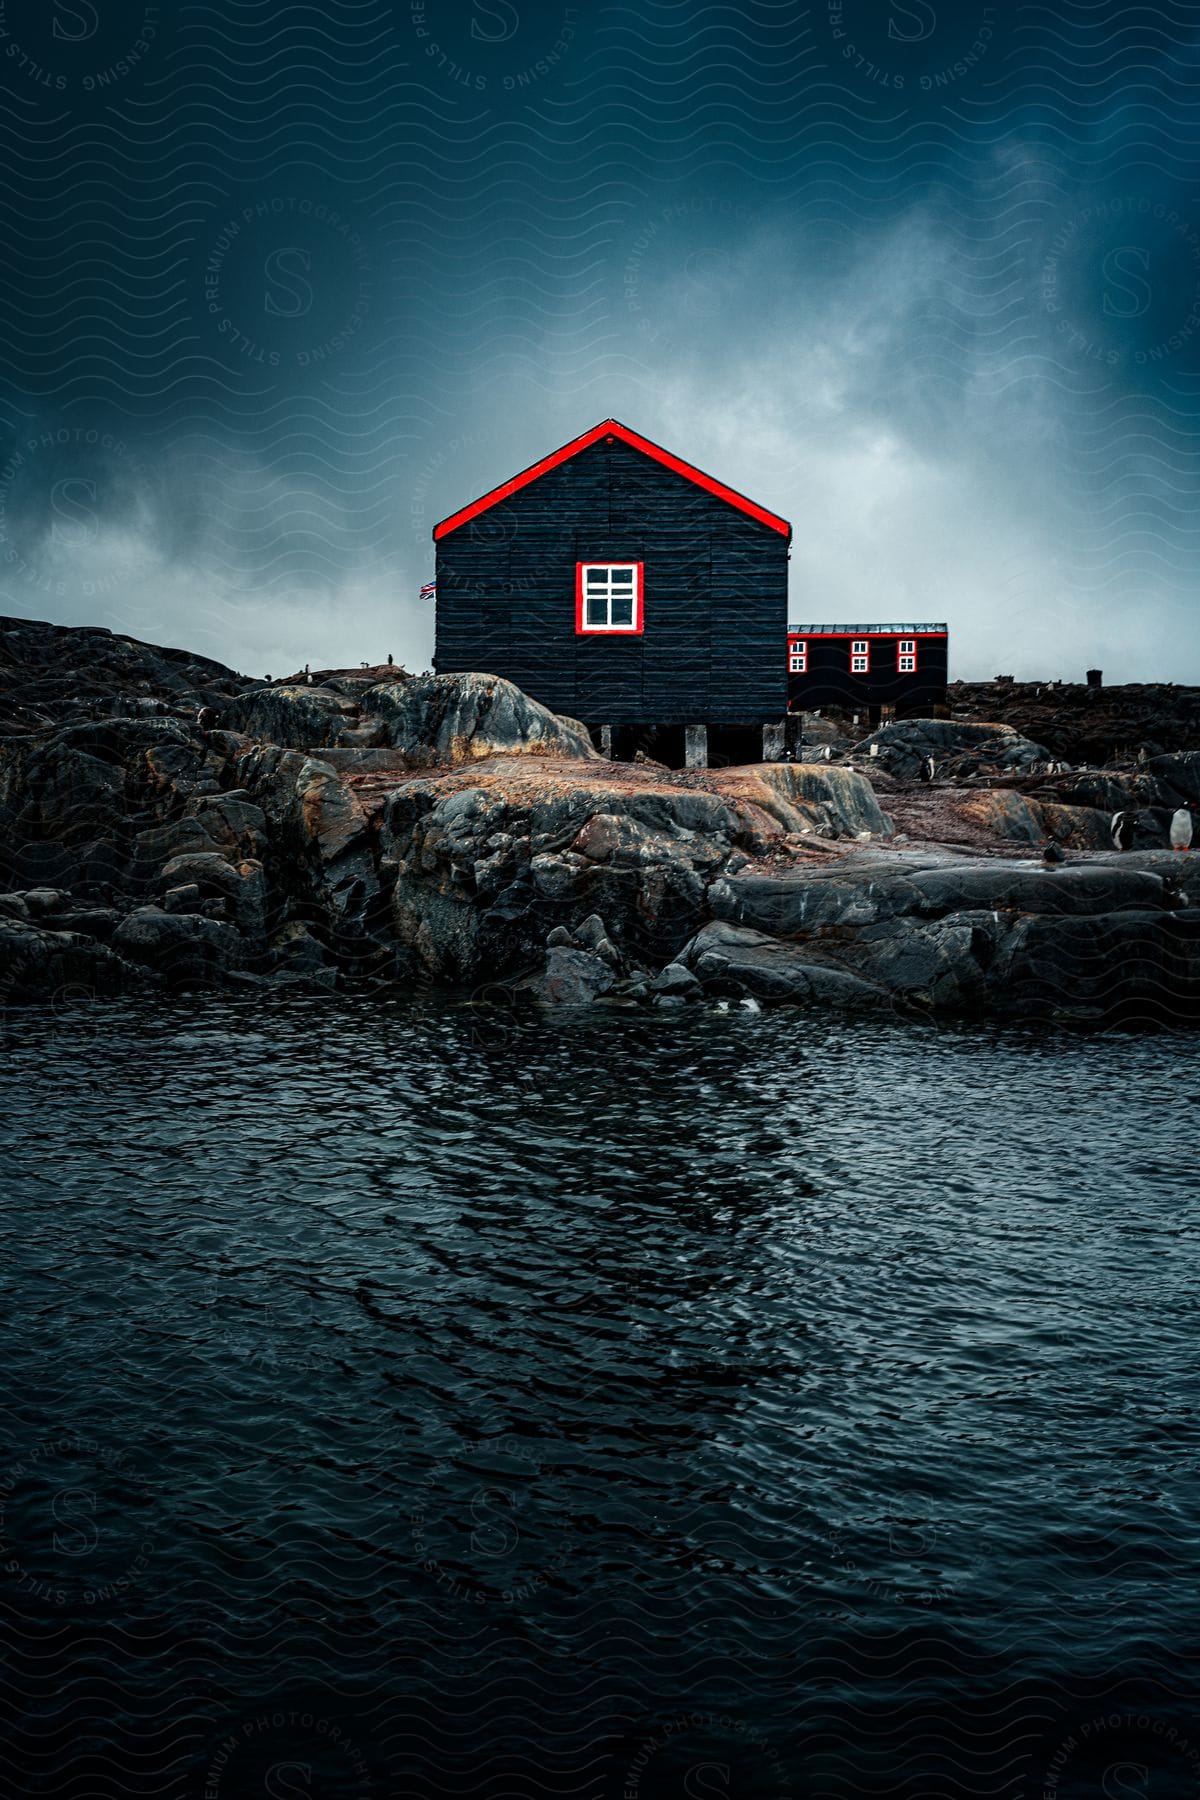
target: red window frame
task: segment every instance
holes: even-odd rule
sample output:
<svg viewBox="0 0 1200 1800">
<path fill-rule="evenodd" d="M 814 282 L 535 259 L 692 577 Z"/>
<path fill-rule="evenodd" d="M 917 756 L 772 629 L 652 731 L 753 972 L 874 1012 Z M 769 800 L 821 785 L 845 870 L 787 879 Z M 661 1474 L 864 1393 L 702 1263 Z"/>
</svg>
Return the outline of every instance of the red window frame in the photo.
<svg viewBox="0 0 1200 1800">
<path fill-rule="evenodd" d="M 788 652 L 788 668 L 790 674 L 806 674 L 808 670 L 808 655 L 807 640 L 798 639 L 789 641 Z"/>
<path fill-rule="evenodd" d="M 644 634 L 644 562 L 626 558 L 593 559 L 576 563 L 576 634 L 604 637 L 630 637 Z M 634 621 L 632 626 L 588 626 L 585 621 L 584 569 L 595 567 L 632 567 L 634 571 Z"/>
<path fill-rule="evenodd" d="M 897 639 L 897 672 L 901 674 L 913 673 L 917 672 L 918 664 L 917 639 Z M 911 660 L 911 668 L 904 668 L 905 659 Z"/>
<path fill-rule="evenodd" d="M 850 673 L 855 674 L 870 674 L 870 639 L 856 639 L 852 638 L 850 644 Z M 858 669 L 855 665 L 860 657 L 863 661 L 863 667 Z"/>
</svg>

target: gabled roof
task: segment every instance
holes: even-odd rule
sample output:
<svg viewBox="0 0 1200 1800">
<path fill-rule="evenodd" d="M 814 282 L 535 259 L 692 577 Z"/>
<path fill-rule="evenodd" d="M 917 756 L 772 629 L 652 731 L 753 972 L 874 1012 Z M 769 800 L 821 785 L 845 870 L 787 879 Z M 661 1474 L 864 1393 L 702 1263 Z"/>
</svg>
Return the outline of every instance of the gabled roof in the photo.
<svg viewBox="0 0 1200 1800">
<path fill-rule="evenodd" d="M 785 536 L 790 543 L 791 529 L 789 522 L 679 458 L 614 419 L 607 419 L 437 524 L 433 530 L 434 541 L 439 540 L 607 436 L 617 438 L 710 493 Z"/>
</svg>

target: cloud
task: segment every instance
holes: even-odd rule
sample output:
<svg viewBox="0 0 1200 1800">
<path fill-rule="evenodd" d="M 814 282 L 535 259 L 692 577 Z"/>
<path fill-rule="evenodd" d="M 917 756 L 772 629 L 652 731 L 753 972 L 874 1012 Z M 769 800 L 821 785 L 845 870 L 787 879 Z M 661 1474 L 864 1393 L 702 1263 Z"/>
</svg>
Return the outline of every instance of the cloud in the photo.
<svg viewBox="0 0 1200 1800">
<path fill-rule="evenodd" d="M 824 227 L 705 199 L 652 213 L 620 270 L 607 349 L 581 370 L 559 356 L 565 316 L 547 318 L 543 358 L 487 368 L 490 380 L 449 387 L 429 428 L 395 433 L 407 401 L 377 386 L 339 402 L 336 440 L 311 433 L 296 450 L 286 412 L 275 445 L 253 451 L 234 435 L 136 443 L 91 460 L 75 436 L 51 458 L 27 457 L 1 519 L 25 560 L 4 570 L 9 609 L 186 645 L 257 674 L 394 656 L 421 669 L 432 657 L 432 609 L 416 598 L 433 567 L 432 523 L 610 413 L 792 519 L 791 620 L 948 620 L 954 674 L 1076 678 L 1096 663 L 1114 680 L 1162 678 L 1162 641 L 1173 643 L 1172 674 L 1196 673 L 1191 540 L 1195 481 L 1175 419 L 1147 394 L 1110 384 L 1097 390 L 1068 362 L 1038 301 L 1036 255 L 1014 263 L 1005 220 L 970 241 L 955 210 L 927 198 L 873 230 L 853 219 L 834 244 Z"/>
</svg>

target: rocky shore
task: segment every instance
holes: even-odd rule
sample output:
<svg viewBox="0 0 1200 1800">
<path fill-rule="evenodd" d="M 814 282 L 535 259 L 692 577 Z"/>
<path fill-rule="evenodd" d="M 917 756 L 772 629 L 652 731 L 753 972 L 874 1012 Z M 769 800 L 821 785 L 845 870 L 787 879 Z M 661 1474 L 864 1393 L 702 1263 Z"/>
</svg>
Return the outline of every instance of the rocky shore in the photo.
<svg viewBox="0 0 1200 1800">
<path fill-rule="evenodd" d="M 1200 1014 L 1200 874 L 1166 848 L 1171 811 L 1200 797 L 1200 711 L 1195 690 L 1049 690 L 1048 696 L 956 688 L 951 719 L 890 724 L 859 742 L 814 719 L 802 762 L 686 772 L 603 760 L 583 730 L 490 675 L 414 678 L 387 666 L 268 685 L 200 658 L 96 631 L 0 619 L 0 1002 L 8 1005 L 140 988 L 448 988 L 506 1004 L 650 1006 L 804 1004 L 934 1015 L 1183 1025 Z M 1112 851 L 1109 820 L 1122 807 L 1137 812 L 1132 849 Z"/>
</svg>

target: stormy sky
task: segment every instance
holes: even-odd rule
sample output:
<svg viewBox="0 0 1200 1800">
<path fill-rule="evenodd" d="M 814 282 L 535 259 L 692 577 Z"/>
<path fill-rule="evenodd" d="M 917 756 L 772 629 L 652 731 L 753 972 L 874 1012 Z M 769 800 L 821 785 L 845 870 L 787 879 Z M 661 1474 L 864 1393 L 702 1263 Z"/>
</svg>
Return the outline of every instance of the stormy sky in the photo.
<svg viewBox="0 0 1200 1800">
<path fill-rule="evenodd" d="M 230 0 L 171 7 L 134 0 L 0 0 L 5 245 L 0 353 L 0 610 L 183 644 L 256 674 L 394 656 L 419 670 L 431 657 L 432 524 L 600 418 L 614 415 L 793 520 L 792 620 L 949 620 L 953 674 L 1200 679 L 1197 614 L 1200 375 L 1200 3 L 1063 0 L 1054 6 L 930 0 L 621 0 Z"/>
</svg>

